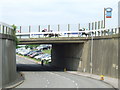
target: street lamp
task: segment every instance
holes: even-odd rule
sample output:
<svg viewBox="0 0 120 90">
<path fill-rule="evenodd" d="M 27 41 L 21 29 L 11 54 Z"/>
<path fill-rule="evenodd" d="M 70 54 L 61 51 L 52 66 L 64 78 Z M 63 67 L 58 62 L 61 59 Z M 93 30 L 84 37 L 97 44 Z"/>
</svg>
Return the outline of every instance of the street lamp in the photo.
<svg viewBox="0 0 120 90">
<path fill-rule="evenodd" d="M 91 67 L 90 72 L 92 75 L 93 71 L 93 33 L 91 31 L 91 53 L 90 66 L 91 66 L 90 69 Z"/>
</svg>

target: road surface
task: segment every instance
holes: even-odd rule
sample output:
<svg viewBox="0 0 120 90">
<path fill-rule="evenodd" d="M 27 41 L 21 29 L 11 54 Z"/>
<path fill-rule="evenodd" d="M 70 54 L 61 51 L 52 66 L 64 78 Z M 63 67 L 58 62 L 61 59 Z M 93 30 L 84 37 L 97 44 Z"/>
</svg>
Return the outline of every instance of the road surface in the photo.
<svg viewBox="0 0 120 90">
<path fill-rule="evenodd" d="M 101 81 L 96 80 L 89 78 L 77 75 L 72 74 L 65 72 L 63 72 L 63 71 L 59 69 L 55 69 L 55 67 L 46 66 L 42 66 L 26 58 L 20 57 L 18 56 L 16 57 L 17 61 L 17 67 L 18 71 L 22 72 L 25 76 L 25 80 L 23 84 L 22 84 L 15 88 L 112 88 L 111 86 Z M 60 71 L 57 71 L 58 70 Z"/>
</svg>

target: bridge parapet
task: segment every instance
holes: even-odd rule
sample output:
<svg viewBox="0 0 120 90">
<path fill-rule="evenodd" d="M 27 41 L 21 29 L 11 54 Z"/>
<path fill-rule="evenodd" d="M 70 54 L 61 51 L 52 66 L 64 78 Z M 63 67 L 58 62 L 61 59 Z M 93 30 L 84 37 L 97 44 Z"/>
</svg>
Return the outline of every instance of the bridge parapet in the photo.
<svg viewBox="0 0 120 90">
<path fill-rule="evenodd" d="M 86 30 L 72 31 L 65 31 L 59 32 L 61 31 L 53 32 L 36 32 L 22 33 L 16 33 L 16 36 L 20 36 L 21 39 L 23 35 L 23 37 L 28 36 L 30 36 L 27 38 L 42 38 L 40 37 L 44 38 L 43 37 L 45 38 L 45 35 L 48 35 L 53 34 L 54 37 L 56 34 L 60 36 L 58 37 L 87 37 L 96 36 L 94 37 L 101 36 L 106 36 L 118 34 L 118 30 L 119 32 L 118 28 L 112 28 L 108 29 L 104 28 L 106 29 L 91 30 Z"/>
<path fill-rule="evenodd" d="M 0 22 L 0 32 L 1 34 L 14 35 L 15 33 L 14 32 L 16 31 L 14 31 L 12 26 L 2 22 Z"/>
</svg>

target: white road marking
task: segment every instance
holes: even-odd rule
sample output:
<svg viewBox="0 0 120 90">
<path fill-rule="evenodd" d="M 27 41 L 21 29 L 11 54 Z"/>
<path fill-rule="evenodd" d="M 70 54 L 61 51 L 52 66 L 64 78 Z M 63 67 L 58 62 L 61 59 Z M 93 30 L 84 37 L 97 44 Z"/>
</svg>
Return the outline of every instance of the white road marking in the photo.
<svg viewBox="0 0 120 90">
<path fill-rule="evenodd" d="M 78 88 L 79 88 L 77 83 L 73 80 L 64 76 L 54 73 L 50 72 L 48 73 L 53 74 L 57 76 L 60 76 L 68 80 L 72 81 L 75 85 L 77 89 L 78 90 Z"/>
</svg>

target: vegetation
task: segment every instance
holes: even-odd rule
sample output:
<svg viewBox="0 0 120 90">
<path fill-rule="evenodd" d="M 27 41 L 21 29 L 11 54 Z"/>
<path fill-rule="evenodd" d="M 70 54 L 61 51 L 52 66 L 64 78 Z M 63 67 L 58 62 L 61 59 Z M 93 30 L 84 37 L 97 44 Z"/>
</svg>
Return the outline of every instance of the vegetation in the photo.
<svg viewBox="0 0 120 90">
<path fill-rule="evenodd" d="M 17 48 L 15 49 L 20 48 L 22 47 L 17 45 L 16 47 Z"/>
<path fill-rule="evenodd" d="M 13 23 L 12 28 L 13 26 L 13 36 L 16 42 L 16 48 L 19 48 L 17 46 L 19 42 L 19 41 L 16 36 L 15 33 L 16 33 L 17 25 L 16 27 Z"/>
<path fill-rule="evenodd" d="M 42 52 L 44 53 L 51 54 L 51 49 L 47 50 L 43 50 Z"/>
<path fill-rule="evenodd" d="M 38 47 L 40 45 L 26 45 L 25 47 L 26 49 L 29 48 L 33 49 L 34 48 Z"/>
</svg>

